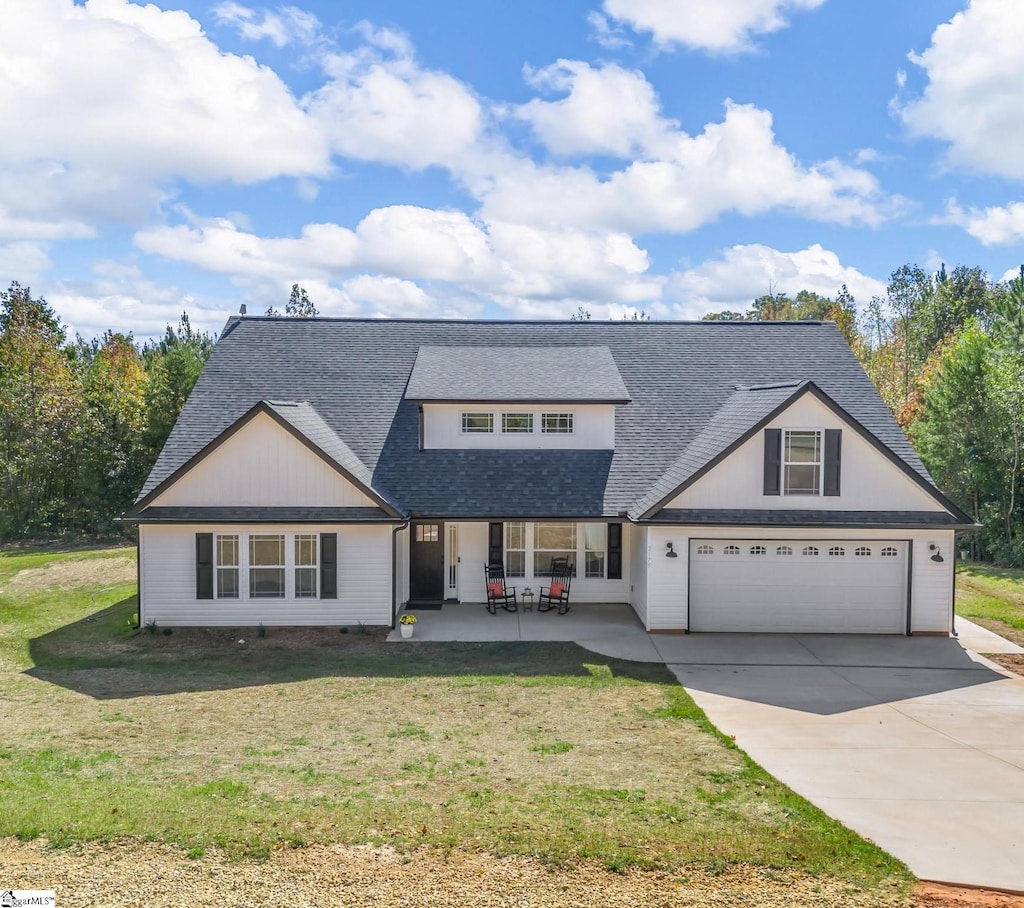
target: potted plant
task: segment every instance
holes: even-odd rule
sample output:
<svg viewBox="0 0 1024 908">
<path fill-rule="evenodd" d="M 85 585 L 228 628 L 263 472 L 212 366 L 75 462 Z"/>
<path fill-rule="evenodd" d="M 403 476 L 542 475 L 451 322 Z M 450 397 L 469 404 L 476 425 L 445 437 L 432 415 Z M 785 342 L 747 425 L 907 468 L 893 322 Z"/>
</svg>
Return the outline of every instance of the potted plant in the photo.
<svg viewBox="0 0 1024 908">
<path fill-rule="evenodd" d="M 414 626 L 417 621 L 416 615 L 406 613 L 401 616 L 399 621 L 402 638 L 410 638 L 413 636 Z"/>
</svg>

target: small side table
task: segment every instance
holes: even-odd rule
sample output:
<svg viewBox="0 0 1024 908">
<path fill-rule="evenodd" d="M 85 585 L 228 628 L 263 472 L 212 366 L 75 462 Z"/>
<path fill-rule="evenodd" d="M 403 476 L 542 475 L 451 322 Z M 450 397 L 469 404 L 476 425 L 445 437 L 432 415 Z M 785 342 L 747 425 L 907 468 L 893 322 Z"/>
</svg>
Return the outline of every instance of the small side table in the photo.
<svg viewBox="0 0 1024 908">
<path fill-rule="evenodd" d="M 525 588 L 521 591 L 520 595 L 522 602 L 522 607 L 523 611 L 533 611 L 534 599 L 534 592 L 529 588 Z"/>
</svg>

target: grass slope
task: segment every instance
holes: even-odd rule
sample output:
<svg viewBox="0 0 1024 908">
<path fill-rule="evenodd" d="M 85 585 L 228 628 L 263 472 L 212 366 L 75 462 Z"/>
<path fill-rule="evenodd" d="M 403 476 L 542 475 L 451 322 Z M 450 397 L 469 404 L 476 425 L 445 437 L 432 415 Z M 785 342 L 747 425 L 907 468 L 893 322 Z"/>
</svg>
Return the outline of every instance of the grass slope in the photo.
<svg viewBox="0 0 1024 908">
<path fill-rule="evenodd" d="M 970 564 L 958 565 L 956 579 L 956 612 L 985 626 L 1016 643 L 1024 645 L 1024 570 Z"/>
<path fill-rule="evenodd" d="M 386 644 L 381 634 L 339 634 L 336 629 L 271 630 L 266 637 L 222 630 L 176 629 L 170 637 L 129 628 L 136 604 L 123 550 L 0 555 L 0 719 L 6 732 L 0 747 L 0 836 L 45 837 L 57 845 L 130 836 L 179 845 L 195 856 L 216 845 L 235 855 L 262 857 L 283 846 L 372 843 L 535 856 L 554 866 L 591 858 L 609 868 L 722 869 L 738 863 L 838 877 L 859 885 L 907 885 L 911 877 L 900 863 L 829 818 L 772 778 L 716 731 L 664 666 L 611 660 L 569 644 Z"/>
</svg>

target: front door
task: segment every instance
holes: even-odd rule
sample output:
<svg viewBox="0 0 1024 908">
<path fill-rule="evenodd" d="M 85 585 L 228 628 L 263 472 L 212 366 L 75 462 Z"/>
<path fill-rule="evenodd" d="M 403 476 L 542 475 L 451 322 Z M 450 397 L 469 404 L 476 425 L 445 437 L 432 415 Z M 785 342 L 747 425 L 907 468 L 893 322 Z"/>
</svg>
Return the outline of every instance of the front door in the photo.
<svg viewBox="0 0 1024 908">
<path fill-rule="evenodd" d="M 445 547 L 444 524 L 440 522 L 420 522 L 412 524 L 410 548 L 410 602 L 441 602 L 444 598 L 444 557 Z"/>
</svg>

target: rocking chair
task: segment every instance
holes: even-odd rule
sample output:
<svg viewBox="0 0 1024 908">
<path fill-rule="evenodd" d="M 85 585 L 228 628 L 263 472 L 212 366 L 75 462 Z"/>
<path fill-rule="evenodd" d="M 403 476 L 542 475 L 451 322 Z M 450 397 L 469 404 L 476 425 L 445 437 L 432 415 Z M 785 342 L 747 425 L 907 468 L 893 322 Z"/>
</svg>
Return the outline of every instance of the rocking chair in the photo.
<svg viewBox="0 0 1024 908">
<path fill-rule="evenodd" d="M 537 612 L 545 612 L 557 607 L 559 615 L 565 614 L 570 608 L 569 603 L 572 569 L 568 564 L 553 564 L 552 569 L 550 586 L 542 587 L 538 599 Z"/>
<path fill-rule="evenodd" d="M 518 612 L 515 587 L 507 587 L 505 581 L 505 574 L 503 564 L 495 563 L 493 564 L 485 565 L 485 576 L 487 603 L 487 609 L 492 615 L 496 613 L 499 606 L 507 612 Z"/>
</svg>

